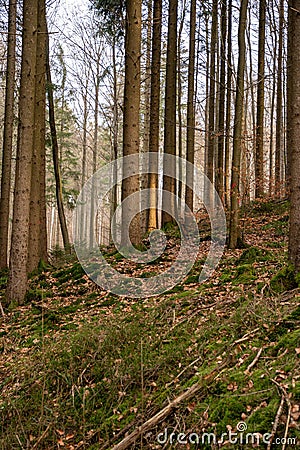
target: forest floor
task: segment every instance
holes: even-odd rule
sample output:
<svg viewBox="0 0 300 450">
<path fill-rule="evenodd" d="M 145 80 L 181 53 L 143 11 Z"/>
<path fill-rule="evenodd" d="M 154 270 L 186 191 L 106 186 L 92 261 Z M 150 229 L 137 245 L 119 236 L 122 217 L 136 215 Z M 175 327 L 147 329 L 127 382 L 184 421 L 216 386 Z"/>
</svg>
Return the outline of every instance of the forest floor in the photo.
<svg viewBox="0 0 300 450">
<path fill-rule="evenodd" d="M 170 291 L 158 297 L 137 300 L 118 297 L 103 291 L 88 279 L 78 262 L 56 258 L 52 268 L 31 278 L 25 306 L 3 311 L 0 321 L 0 416 L 0 450 L 27 449 L 130 449 L 205 448 L 300 448 L 300 290 L 287 263 L 288 206 L 284 201 L 249 205 L 243 216 L 243 238 L 250 247 L 233 251 L 227 249 L 213 277 L 202 284 L 197 283 L 208 241 L 203 240 L 199 258 L 187 277 Z M 170 232 L 165 257 L 144 270 L 144 276 L 151 276 L 171 261 L 179 241 L 176 231 Z M 127 272 L 134 270 L 111 248 L 106 250 L 106 258 Z M 7 275 L 2 273 L 0 279 L 1 297 L 4 292 Z"/>
</svg>

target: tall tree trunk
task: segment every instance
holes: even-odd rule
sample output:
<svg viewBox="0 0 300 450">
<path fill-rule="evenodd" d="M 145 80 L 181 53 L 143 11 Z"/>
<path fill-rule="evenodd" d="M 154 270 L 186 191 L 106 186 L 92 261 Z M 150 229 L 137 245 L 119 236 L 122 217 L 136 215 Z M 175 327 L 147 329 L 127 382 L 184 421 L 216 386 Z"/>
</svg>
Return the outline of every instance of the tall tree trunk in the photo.
<svg viewBox="0 0 300 450">
<path fill-rule="evenodd" d="M 182 82 L 181 63 L 182 65 L 181 56 L 182 34 L 185 16 L 185 7 L 186 5 L 184 1 L 181 19 L 179 24 L 177 50 L 177 99 L 178 121 L 178 156 L 182 159 L 183 141 L 183 134 L 182 111 Z M 177 205 L 180 216 L 181 214 L 182 183 L 182 165 L 180 160 L 178 167 L 178 203 Z"/>
<path fill-rule="evenodd" d="M 217 30 L 218 20 L 218 0 L 213 0 L 212 20 L 211 35 L 210 58 L 210 81 L 209 98 L 208 139 L 207 171 L 207 176 L 211 183 L 214 183 L 214 158 L 216 137 L 215 136 L 215 94 L 216 90 L 215 86 L 216 84 L 215 80 L 216 74 L 216 55 L 218 28 Z"/>
<path fill-rule="evenodd" d="M 114 35 L 112 45 L 112 53 L 113 75 L 113 131 L 112 160 L 117 160 L 118 156 L 118 133 L 119 129 L 118 112 L 118 100 L 117 77 L 117 70 L 116 63 L 117 65 L 116 56 L 116 39 Z M 111 241 L 114 236 L 112 236 L 111 230 L 116 231 L 116 220 L 114 215 L 117 208 L 117 197 L 118 193 L 117 178 L 117 168 L 115 164 L 113 167 L 112 179 L 113 177 L 113 187 L 111 193 L 111 204 L 110 215 L 112 223 L 110 229 L 110 236 L 109 241 Z"/>
<path fill-rule="evenodd" d="M 188 84 L 187 114 L 187 135 L 186 158 L 189 163 L 194 164 L 195 131 L 195 84 L 194 80 L 195 76 L 195 44 L 196 22 L 196 0 L 191 0 L 190 9 L 190 25 L 189 48 Z M 185 202 L 192 212 L 193 210 L 193 194 L 194 172 L 190 167 L 187 167 L 186 174 L 186 187 Z"/>
<path fill-rule="evenodd" d="M 277 77 L 276 109 L 276 133 L 275 156 L 275 191 L 279 197 L 281 194 L 281 166 L 283 150 L 283 114 L 282 110 L 283 104 L 282 85 L 283 53 L 283 37 L 284 15 L 284 0 L 280 0 L 279 9 L 279 29 L 278 52 Z"/>
<path fill-rule="evenodd" d="M 160 78 L 161 56 L 161 41 L 162 19 L 162 0 L 154 0 L 153 11 L 153 23 L 152 46 L 151 79 L 150 113 L 150 124 L 149 147 L 149 152 L 156 152 L 157 156 L 156 160 L 151 160 L 149 179 L 150 199 L 149 219 L 148 226 L 148 232 L 158 228 L 158 219 L 157 202 L 158 198 L 157 194 L 158 186 L 158 163 L 159 141 L 159 117 L 160 95 Z"/>
<path fill-rule="evenodd" d="M 8 27 L 7 52 L 6 84 L 5 93 L 4 131 L 3 136 L 2 170 L 1 185 L 0 214 L 0 269 L 6 268 L 8 263 L 7 259 L 8 247 L 9 220 L 10 204 L 11 169 L 13 134 L 14 112 L 14 99 L 15 77 L 15 68 L 16 28 L 16 0 L 9 0 Z"/>
<path fill-rule="evenodd" d="M 10 269 L 7 290 L 7 300 L 19 304 L 23 303 L 27 288 L 27 268 L 28 248 L 30 201 L 31 177 L 31 169 L 34 138 L 35 85 L 37 41 L 37 29 L 38 11 L 37 2 L 34 0 L 24 0 L 23 5 L 22 61 L 21 66 L 18 136 L 14 200 L 12 234 L 10 257 Z"/>
<path fill-rule="evenodd" d="M 235 249 L 238 243 L 239 233 L 239 188 L 240 166 L 241 155 L 242 137 L 243 112 L 244 92 L 244 78 L 246 59 L 245 30 L 246 32 L 247 12 L 248 0 L 242 0 L 241 2 L 239 22 L 238 37 L 238 44 L 239 52 L 237 78 L 234 125 L 233 140 L 233 154 L 232 165 L 231 188 L 231 204 L 230 219 L 229 242 L 229 247 Z"/>
<path fill-rule="evenodd" d="M 272 79 L 270 79 L 271 91 L 271 96 L 270 119 L 270 134 L 269 157 L 269 196 L 272 197 L 274 190 L 274 140 L 273 136 L 274 126 L 275 99 L 276 95 L 276 62 L 278 58 L 277 51 L 277 35 L 275 32 L 272 38 L 272 52 L 273 64 L 271 69 L 273 74 Z M 268 11 L 269 11 L 269 15 L 270 29 L 275 28 L 276 26 L 276 21 L 274 11 L 275 6 L 272 0 L 271 7 Z"/>
<path fill-rule="evenodd" d="M 46 91 L 46 8 L 44 0 L 38 0 L 38 17 L 37 40 L 36 70 L 35 93 L 34 140 L 32 164 L 30 210 L 29 233 L 28 256 L 27 270 L 28 274 L 38 267 L 39 262 L 45 257 L 45 248 L 42 239 L 47 241 L 46 235 L 46 231 L 43 232 L 41 220 L 42 218 L 43 225 L 46 229 L 45 211 L 40 210 L 42 207 L 46 209 L 45 192 L 45 161 L 45 113 Z"/>
<path fill-rule="evenodd" d="M 87 153 L 87 136 L 88 114 L 88 88 L 89 76 L 87 75 L 86 77 L 83 95 L 83 132 L 82 153 L 82 170 L 81 185 L 81 189 L 82 189 L 85 183 L 86 179 Z"/>
<path fill-rule="evenodd" d="M 227 22 L 226 12 L 227 6 L 227 0 L 222 0 L 221 13 L 221 34 L 220 38 L 221 42 L 221 57 L 220 80 L 220 93 L 219 102 L 218 125 L 218 147 L 217 160 L 216 183 L 216 189 L 222 201 L 224 201 L 224 135 L 225 131 L 224 130 L 225 101 L 225 74 L 226 52 L 226 44 Z"/>
<path fill-rule="evenodd" d="M 123 129 L 123 156 L 135 155 L 139 153 L 139 128 L 140 88 L 140 68 L 141 46 L 141 0 L 128 0 L 126 3 L 126 24 L 125 47 L 125 73 Z M 133 211 L 135 206 L 133 201 L 129 201 L 126 208 L 122 208 L 122 245 L 126 247 L 129 243 L 127 241 L 127 233 L 129 229 L 129 238 L 133 244 L 140 244 L 142 237 L 140 219 L 140 215 L 136 215 L 130 223 L 129 219 Z M 128 178 L 129 168 L 126 163 L 123 166 L 122 199 L 122 203 L 129 195 L 139 192 L 139 175 Z"/>
<path fill-rule="evenodd" d="M 266 0 L 260 0 L 259 7 L 259 34 L 258 57 L 258 69 L 257 92 L 257 110 L 256 133 L 256 142 L 255 165 L 255 197 L 258 198 L 264 196 L 264 108 L 265 66 L 265 35 L 266 13 Z"/>
<path fill-rule="evenodd" d="M 177 18 L 178 0 L 169 0 L 168 32 L 167 47 L 166 78 L 165 101 L 164 139 L 164 154 L 176 156 L 176 79 L 177 57 Z M 163 192 L 162 205 L 162 224 L 163 226 L 174 221 L 175 210 L 176 206 L 172 200 L 170 205 L 167 197 Z M 175 159 L 170 170 L 171 176 L 163 175 L 163 191 L 169 192 L 175 196 L 176 190 L 176 174 Z M 167 207 L 171 213 L 170 215 L 166 210 Z"/>
<path fill-rule="evenodd" d="M 99 101 L 100 79 L 100 54 L 98 54 L 96 64 L 96 71 L 94 81 L 95 92 L 94 113 L 94 124 L 93 147 L 92 174 L 95 174 L 97 167 L 98 135 L 99 111 Z M 94 214 L 95 216 L 95 205 L 96 201 L 95 194 L 95 187 L 93 182 L 92 184 L 91 201 L 90 224 L 90 229 L 89 242 L 90 248 L 92 250 L 94 241 L 95 241 L 94 236 L 96 236 Z"/>
<path fill-rule="evenodd" d="M 230 139 L 231 131 L 231 104 L 232 72 L 233 74 L 232 65 L 232 0 L 229 0 L 228 5 L 228 12 L 227 51 L 227 72 L 226 95 L 226 125 L 225 148 L 225 193 L 226 205 L 229 209 L 230 205 L 230 147 L 231 137 Z"/>
<path fill-rule="evenodd" d="M 287 144 L 290 154 L 290 221 L 289 244 L 289 258 L 294 267 L 296 272 L 300 273 L 300 187 L 299 183 L 300 171 L 300 148 L 299 144 L 300 138 L 300 80 L 299 76 L 300 68 L 300 23 L 299 0 L 289 0 L 288 7 L 288 56 L 287 79 L 287 99 L 288 103 L 287 108 L 287 123 L 288 127 Z"/>
<path fill-rule="evenodd" d="M 143 135 L 143 143 L 142 150 L 145 156 L 149 151 L 149 143 L 150 121 L 150 106 L 151 84 L 151 45 L 152 23 L 152 0 L 148 0 L 147 11 L 146 45 L 145 77 L 143 97 L 144 97 L 144 112 Z M 148 212 L 149 199 L 143 194 L 141 201 L 142 210 L 140 215 L 141 219 L 141 224 L 142 234 L 144 235 L 148 228 L 148 222 L 149 210 Z M 149 184 L 148 177 L 149 177 L 148 170 L 149 164 L 147 158 L 143 158 L 144 169 L 146 170 L 141 176 L 141 190 L 147 189 Z"/>
<path fill-rule="evenodd" d="M 50 65 L 49 56 L 49 38 L 47 33 L 46 69 L 47 81 L 47 89 L 49 108 L 49 121 L 51 134 L 54 169 L 56 189 L 56 196 L 59 220 L 63 241 L 64 248 L 66 252 L 71 252 L 70 243 L 63 203 L 62 184 L 60 169 L 59 158 L 59 149 L 58 145 L 56 128 L 54 108 L 53 87 L 51 77 Z"/>
</svg>

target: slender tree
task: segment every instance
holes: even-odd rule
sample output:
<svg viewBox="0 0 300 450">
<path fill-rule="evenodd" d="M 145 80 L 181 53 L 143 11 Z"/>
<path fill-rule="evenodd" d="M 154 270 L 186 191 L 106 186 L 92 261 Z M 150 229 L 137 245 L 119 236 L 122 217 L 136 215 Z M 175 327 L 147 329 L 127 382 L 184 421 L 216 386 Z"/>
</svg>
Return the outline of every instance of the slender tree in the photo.
<svg viewBox="0 0 300 450">
<path fill-rule="evenodd" d="M 218 145 L 217 160 L 216 183 L 216 188 L 219 195 L 222 200 L 224 200 L 224 150 L 225 132 L 224 128 L 225 116 L 225 95 L 226 87 L 225 83 L 226 71 L 226 44 L 227 22 L 227 0 L 222 0 L 221 7 L 221 19 L 220 54 L 221 58 L 220 77 L 219 111 L 218 112 Z"/>
<path fill-rule="evenodd" d="M 300 66 L 300 19 L 299 0 L 289 0 L 288 5 L 288 55 L 287 78 L 287 136 L 287 147 L 289 152 L 290 170 L 290 179 L 289 183 L 290 189 L 290 220 L 289 243 L 289 258 L 294 267 L 296 272 L 300 273 L 300 187 L 299 183 L 300 169 L 300 149 L 299 145 L 300 135 L 300 80 L 299 76 Z"/>
<path fill-rule="evenodd" d="M 232 76 L 233 72 L 232 67 L 232 0 L 229 0 L 227 9 L 228 19 L 227 42 L 227 71 L 226 94 L 226 125 L 225 148 L 225 192 L 226 206 L 230 208 L 230 159 L 231 141 L 230 137 L 231 131 L 231 104 Z"/>
<path fill-rule="evenodd" d="M 63 204 L 62 183 L 60 170 L 59 157 L 59 149 L 57 137 L 54 108 L 53 87 L 50 67 L 49 54 L 49 37 L 47 32 L 46 65 L 47 89 L 49 109 L 49 121 L 51 134 L 52 148 L 52 152 L 53 158 L 55 179 L 56 195 L 58 213 L 63 241 L 64 247 L 67 252 L 70 252 L 70 243 L 64 208 Z"/>
<path fill-rule="evenodd" d="M 194 82 L 195 74 L 195 46 L 196 24 L 196 0 L 191 0 L 190 9 L 190 27 L 189 50 L 188 82 L 187 118 L 187 137 L 186 158 L 189 163 L 194 164 L 195 132 L 195 80 Z M 186 181 L 188 185 L 186 187 L 185 202 L 192 212 L 193 210 L 193 189 L 188 186 L 193 186 L 194 176 L 193 170 L 188 167 L 186 173 Z"/>
<path fill-rule="evenodd" d="M 4 128 L 3 139 L 2 167 L 1 188 L 0 211 L 0 269 L 7 268 L 8 239 L 9 221 L 10 199 L 11 171 L 12 148 L 13 140 L 14 106 L 15 71 L 16 26 L 16 0 L 9 0 L 8 25 L 7 56 L 5 103 Z"/>
<path fill-rule="evenodd" d="M 176 155 L 176 83 L 177 55 L 177 26 L 178 0 L 169 0 L 168 21 L 167 55 L 166 70 L 165 106 L 164 127 L 164 153 L 170 155 Z M 163 180 L 162 219 L 162 226 L 173 222 L 175 213 L 175 203 L 167 204 L 169 203 L 166 195 L 164 195 L 164 191 L 168 191 L 175 195 L 176 189 L 176 173 L 175 160 L 170 169 L 171 176 L 164 175 Z M 168 204 L 171 215 L 165 210 Z"/>
<path fill-rule="evenodd" d="M 34 138 L 32 165 L 30 209 L 28 259 L 27 271 L 30 272 L 37 268 L 40 261 L 47 258 L 47 246 L 46 223 L 45 210 L 46 212 L 45 189 L 45 115 L 46 93 L 46 9 L 44 0 L 38 0 L 38 16 L 37 43 L 35 93 Z M 46 240 L 46 246 L 43 244 Z"/>
<path fill-rule="evenodd" d="M 243 113 L 244 93 L 244 78 L 246 59 L 246 52 L 245 35 L 247 19 L 247 12 L 248 0 L 242 0 L 241 3 L 240 10 L 238 34 L 238 47 L 239 51 L 237 77 L 234 124 L 233 141 L 232 175 L 231 178 L 231 202 L 230 219 L 229 242 L 229 248 L 236 248 L 238 243 L 239 233 L 239 193 L 240 171 L 241 152 L 242 140 Z"/>
<path fill-rule="evenodd" d="M 209 101 L 208 124 L 208 138 L 207 161 L 207 176 L 211 183 L 215 182 L 214 181 L 214 165 L 215 145 L 216 141 L 215 126 L 216 98 L 215 100 L 216 84 L 216 53 L 217 47 L 218 25 L 218 0 L 213 0 L 212 11 L 211 39 L 210 52 L 210 56 L 209 81 L 210 85 L 209 90 Z"/>
<path fill-rule="evenodd" d="M 10 268 L 7 289 L 7 300 L 19 304 L 23 303 L 27 287 L 27 268 L 30 206 L 31 174 L 32 156 L 34 141 L 35 87 L 37 40 L 37 34 L 38 6 L 36 0 L 24 0 L 23 5 L 22 57 L 21 68 L 19 112 L 19 119 L 16 166 L 14 198 L 12 233 L 10 260 Z"/>
<path fill-rule="evenodd" d="M 141 0 L 128 0 L 126 3 L 126 22 L 125 45 L 125 75 L 124 98 L 123 121 L 123 157 L 139 153 L 139 129 L 140 87 L 140 68 L 141 46 Z M 132 243 L 137 244 L 141 243 L 142 236 L 139 215 L 136 215 L 130 223 L 130 218 L 134 209 L 134 202 L 131 200 L 127 206 L 122 209 L 122 245 L 127 247 L 127 231 L 129 228 L 129 236 Z M 129 169 L 126 163 L 123 166 L 122 199 L 122 203 L 129 195 L 139 192 L 139 175 L 128 177 Z"/>
<path fill-rule="evenodd" d="M 283 110 L 282 112 L 283 104 L 282 81 L 283 55 L 283 37 L 284 15 L 284 0 L 280 0 L 279 7 L 279 22 L 278 53 L 277 76 L 277 82 L 276 105 L 276 133 L 275 156 L 275 191 L 278 196 L 280 196 L 281 188 L 281 165 L 283 149 Z"/>
<path fill-rule="evenodd" d="M 161 43 L 162 21 L 162 0 L 154 0 L 153 9 L 153 22 L 152 45 L 151 76 L 150 112 L 149 151 L 157 153 L 156 161 L 151 160 L 151 163 L 149 176 L 150 200 L 150 204 L 148 224 L 148 232 L 158 228 L 157 196 L 158 184 L 158 176 L 157 172 L 158 164 L 159 140 L 159 117 L 160 95 L 160 78 L 161 56 Z"/>
<path fill-rule="evenodd" d="M 262 197 L 264 193 L 264 100 L 265 78 L 265 44 L 266 4 L 266 0 L 260 0 L 259 7 L 259 34 L 258 57 L 258 69 L 257 92 L 257 111 L 256 134 L 255 170 L 255 198 Z"/>
</svg>

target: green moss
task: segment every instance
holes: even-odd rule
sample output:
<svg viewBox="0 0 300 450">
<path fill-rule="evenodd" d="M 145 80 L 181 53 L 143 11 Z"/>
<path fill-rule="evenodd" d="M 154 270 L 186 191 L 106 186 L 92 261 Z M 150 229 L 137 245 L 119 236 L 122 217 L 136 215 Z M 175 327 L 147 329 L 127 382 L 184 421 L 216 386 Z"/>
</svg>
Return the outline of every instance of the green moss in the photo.
<svg viewBox="0 0 300 450">
<path fill-rule="evenodd" d="M 256 276 L 254 267 L 250 264 L 242 264 L 244 265 L 240 265 L 237 269 L 234 277 L 233 284 L 251 284 L 257 278 Z"/>
<path fill-rule="evenodd" d="M 255 262 L 259 261 L 263 261 L 271 259 L 275 258 L 274 257 L 271 253 L 266 250 L 260 248 L 254 247 L 250 247 L 244 251 L 236 263 L 237 265 L 252 264 Z"/>
<path fill-rule="evenodd" d="M 294 288 L 297 287 L 297 283 L 295 279 L 294 269 L 291 265 L 287 265 L 280 269 L 275 276 L 274 275 L 270 282 L 270 287 L 273 291 L 277 293 L 281 293 L 283 292 Z"/>
</svg>

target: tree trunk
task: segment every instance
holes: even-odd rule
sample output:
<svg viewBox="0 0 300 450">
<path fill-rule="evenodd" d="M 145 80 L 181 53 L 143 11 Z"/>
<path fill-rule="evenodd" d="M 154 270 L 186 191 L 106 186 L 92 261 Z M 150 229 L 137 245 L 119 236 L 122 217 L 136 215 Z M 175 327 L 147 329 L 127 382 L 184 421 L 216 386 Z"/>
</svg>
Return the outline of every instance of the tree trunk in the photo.
<svg viewBox="0 0 300 450">
<path fill-rule="evenodd" d="M 42 240 L 46 239 L 46 232 L 42 230 L 41 218 L 43 222 L 43 227 L 46 227 L 45 215 L 41 208 L 46 208 L 45 195 L 45 181 L 42 179 L 45 178 L 45 160 L 41 160 L 45 158 L 45 113 L 46 91 L 46 9 L 44 0 L 38 0 L 38 18 L 37 41 L 36 74 L 35 99 L 35 111 L 34 122 L 35 126 L 34 133 L 34 140 L 32 164 L 30 210 L 29 233 L 28 256 L 27 270 L 28 274 L 38 267 L 39 263 L 47 253 L 47 245 L 46 252 Z"/>
<path fill-rule="evenodd" d="M 119 129 L 118 114 L 118 95 L 117 84 L 116 51 L 116 40 L 113 36 L 112 49 L 113 78 L 113 135 L 112 156 L 111 160 L 117 160 L 118 156 L 118 133 Z M 113 187 L 111 193 L 111 201 L 110 216 L 111 220 L 110 235 L 109 241 L 111 241 L 116 231 L 116 220 L 114 215 L 117 208 L 117 198 L 118 194 L 117 177 L 117 168 L 115 164 L 113 167 L 112 179 L 113 177 Z M 113 230 L 113 235 L 111 231 L 111 230 Z"/>
<path fill-rule="evenodd" d="M 207 169 L 207 174 L 208 178 L 213 185 L 214 181 L 214 164 L 215 144 L 216 140 L 215 129 L 215 107 L 216 101 L 215 96 L 216 88 L 215 90 L 216 64 L 216 54 L 217 40 L 218 10 L 218 0 L 213 0 L 212 20 L 211 35 L 210 60 L 210 81 L 209 98 L 208 139 Z"/>
<path fill-rule="evenodd" d="M 227 0 L 222 0 L 221 13 L 221 57 L 220 80 L 220 94 L 219 101 L 218 124 L 218 147 L 217 160 L 216 183 L 216 189 L 222 201 L 224 201 L 224 132 L 225 134 L 224 126 L 225 104 L 225 74 L 226 52 L 226 39 L 227 27 L 226 6 Z"/>
<path fill-rule="evenodd" d="M 273 75 L 270 81 L 271 86 L 271 96 L 270 119 L 270 134 L 269 157 L 269 196 L 272 197 L 274 192 L 274 140 L 273 136 L 274 126 L 275 99 L 276 95 L 276 62 L 278 58 L 277 51 L 277 35 L 275 32 L 273 37 L 272 35 L 272 56 L 273 60 L 272 71 Z M 269 10 L 269 17 L 270 27 L 276 27 L 276 21 L 274 11 L 275 6 L 272 0 L 271 7 L 271 11 Z"/>
<path fill-rule="evenodd" d="M 139 154 L 139 128 L 140 88 L 140 68 L 141 46 L 141 0 L 128 0 L 126 3 L 126 24 L 125 47 L 125 73 L 123 127 L 123 157 Z M 140 215 L 135 215 L 130 224 L 130 218 L 133 212 L 136 201 L 128 201 L 127 206 L 122 208 L 122 246 L 128 246 L 127 237 L 128 229 L 130 241 L 134 244 L 139 244 L 142 239 L 140 220 Z M 125 162 L 123 166 L 122 202 L 132 194 L 139 191 L 139 175 L 132 176 L 128 179 L 128 174 L 130 169 Z"/>
<path fill-rule="evenodd" d="M 300 136 L 300 80 L 299 76 L 300 66 L 300 23 L 299 0 L 289 0 L 288 7 L 288 56 L 287 79 L 287 99 L 288 103 L 287 114 L 287 123 L 288 127 L 287 144 L 290 154 L 290 221 L 289 244 L 289 260 L 294 266 L 296 272 L 300 273 L 300 187 L 299 183 L 300 169 L 300 148 L 299 144 Z"/>
<path fill-rule="evenodd" d="M 57 137 L 54 108 L 53 87 L 51 77 L 50 65 L 49 56 L 49 39 L 47 34 L 46 68 L 47 82 L 47 88 L 49 108 L 49 120 L 51 135 L 52 145 L 52 149 L 54 168 L 55 179 L 56 185 L 56 196 L 59 220 L 63 241 L 65 251 L 71 253 L 70 244 L 68 232 L 64 210 L 63 202 L 62 185 L 60 169 L 59 158 L 59 151 Z"/>
<path fill-rule="evenodd" d="M 281 166 L 283 150 L 283 115 L 282 111 L 283 101 L 282 89 L 283 49 L 283 37 L 284 15 L 284 0 L 280 0 L 279 11 L 279 29 L 278 52 L 277 77 L 276 109 L 276 133 L 275 156 L 275 189 L 276 195 L 280 197 L 281 193 Z"/>
<path fill-rule="evenodd" d="M 231 137 L 230 139 L 231 131 L 231 98 L 232 72 L 233 74 L 232 65 L 232 0 L 229 0 L 228 5 L 228 25 L 227 52 L 227 72 L 226 95 L 226 126 L 225 149 L 225 192 L 226 206 L 230 208 L 230 147 Z"/>
<path fill-rule="evenodd" d="M 100 54 L 98 54 L 96 64 L 96 70 L 94 82 L 95 91 L 94 114 L 94 124 L 93 147 L 92 175 L 96 173 L 97 167 L 98 136 L 99 108 L 99 101 L 100 79 Z M 94 216 L 95 216 L 95 209 L 96 203 L 95 192 L 95 188 L 94 183 L 92 183 L 91 202 L 90 225 L 90 230 L 89 239 L 90 249 L 92 249 L 96 234 L 95 231 L 95 224 L 96 224 Z"/>
<path fill-rule="evenodd" d="M 181 68 L 182 60 L 181 56 L 182 34 L 185 16 L 185 3 L 184 1 L 182 14 L 179 26 L 178 34 L 177 59 L 177 100 L 178 122 L 178 156 L 182 159 L 183 139 L 183 134 L 182 111 L 182 77 Z M 182 165 L 179 161 L 178 170 L 178 201 L 177 206 L 180 216 L 181 214 L 181 210 L 182 186 Z"/>
<path fill-rule="evenodd" d="M 239 22 L 238 37 L 238 44 L 239 52 L 237 78 L 234 125 L 233 140 L 233 153 L 232 166 L 231 189 L 231 204 L 230 219 L 229 242 L 229 247 L 233 249 L 237 247 L 239 235 L 239 187 L 240 165 L 241 156 L 242 136 L 243 113 L 244 91 L 244 76 L 246 60 L 246 53 L 245 36 L 247 17 L 247 10 L 248 0 L 242 0 L 241 2 Z"/>
<path fill-rule="evenodd" d="M 257 92 L 257 110 L 256 133 L 256 142 L 255 165 L 255 197 L 258 198 L 264 196 L 264 88 L 265 84 L 264 80 L 265 76 L 265 35 L 266 13 L 266 0 L 260 0 L 259 7 L 259 34 L 258 57 L 258 69 Z"/>
<path fill-rule="evenodd" d="M 16 26 L 16 0 L 9 0 L 8 27 L 7 52 L 6 84 L 5 93 L 4 131 L 3 136 L 2 170 L 1 185 L 0 214 L 0 270 L 7 267 L 8 240 L 9 226 L 10 198 L 11 174 L 12 145 L 13 139 L 14 105 L 15 71 Z"/>
<path fill-rule="evenodd" d="M 143 143 L 142 150 L 145 157 L 149 151 L 150 116 L 150 106 L 151 84 L 151 45 L 152 23 L 152 0 L 148 0 L 147 11 L 146 46 L 145 76 L 144 89 L 143 95 L 144 99 L 144 112 L 143 135 Z M 141 219 L 141 224 L 142 234 L 144 235 L 148 228 L 148 220 L 149 212 L 148 210 L 149 200 L 144 194 L 141 200 L 142 211 L 140 215 Z M 148 176 L 149 178 L 148 169 L 149 164 L 147 158 L 147 157 L 143 158 L 144 168 L 140 182 L 142 191 L 148 188 L 149 183 Z"/>
<path fill-rule="evenodd" d="M 150 203 L 148 227 L 148 232 L 158 228 L 158 216 L 157 205 L 158 197 L 157 193 L 158 187 L 158 163 L 159 141 L 159 117 L 160 95 L 160 78 L 161 56 L 161 40 L 162 18 L 162 0 L 154 0 L 153 11 L 153 23 L 152 46 L 151 79 L 150 113 L 150 124 L 149 147 L 149 152 L 157 152 L 157 157 L 156 161 L 152 161 L 150 168 L 149 180 L 150 198 Z"/>
<path fill-rule="evenodd" d="M 187 114 L 187 137 L 186 158 L 189 163 L 194 164 L 195 130 L 195 96 L 194 98 L 195 90 L 195 85 L 194 81 L 195 75 L 195 44 L 196 22 L 196 0 L 191 0 L 190 11 L 190 25 L 189 48 L 188 84 Z M 185 202 L 192 212 L 193 210 L 193 196 L 194 170 L 187 166 L 186 175 L 186 187 Z"/>
<path fill-rule="evenodd" d="M 35 84 L 36 59 L 37 43 L 37 27 L 38 9 L 36 0 L 24 0 L 23 5 L 23 28 L 21 74 L 20 85 L 19 118 L 17 153 L 15 181 L 12 235 L 10 257 L 10 270 L 7 289 L 7 300 L 19 304 L 23 303 L 27 288 L 27 268 L 30 206 L 31 173 L 32 155 L 34 139 Z"/>
<path fill-rule="evenodd" d="M 166 76 L 165 103 L 164 137 L 164 153 L 176 156 L 176 83 L 177 53 L 177 16 L 178 0 L 169 0 L 168 32 L 167 49 Z M 175 210 L 176 205 L 174 201 L 169 204 L 167 197 L 163 192 L 162 205 L 162 226 L 174 222 Z M 163 191 L 171 192 L 175 197 L 176 189 L 176 174 L 175 159 L 170 170 L 171 176 L 163 175 Z M 165 210 L 169 208 L 170 214 Z"/>
</svg>

